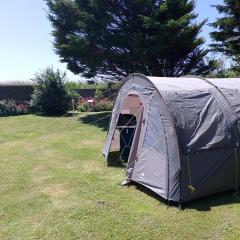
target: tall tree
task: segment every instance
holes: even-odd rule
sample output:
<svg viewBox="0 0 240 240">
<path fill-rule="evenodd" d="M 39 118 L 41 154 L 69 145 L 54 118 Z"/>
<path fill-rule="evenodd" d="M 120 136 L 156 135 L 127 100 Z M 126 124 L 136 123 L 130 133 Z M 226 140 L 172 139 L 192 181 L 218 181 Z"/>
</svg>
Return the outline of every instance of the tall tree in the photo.
<svg viewBox="0 0 240 240">
<path fill-rule="evenodd" d="M 198 36 L 205 22 L 196 23 L 197 14 L 194 13 L 195 4 L 193 0 L 81 0 L 46 0 L 49 8 L 49 18 L 54 29 L 53 34 L 55 38 L 54 46 L 57 54 L 61 57 L 61 61 L 66 62 L 70 70 L 77 74 L 81 73 L 84 76 L 88 78 L 98 75 L 108 76 L 120 79 L 130 73 L 139 72 L 146 75 L 169 76 L 178 76 L 188 74 L 206 74 L 215 67 L 214 62 L 205 58 L 208 53 L 208 50 L 203 49 L 204 39 Z"/>
<path fill-rule="evenodd" d="M 223 53 L 231 57 L 235 64 L 237 69 L 240 70 L 240 0 L 224 0 L 224 3 L 221 5 L 216 5 L 214 6 L 223 17 L 218 18 L 215 22 L 211 24 L 215 29 L 211 34 L 211 36 L 214 41 L 215 42 L 211 45 L 214 50 L 215 51 Z"/>
</svg>

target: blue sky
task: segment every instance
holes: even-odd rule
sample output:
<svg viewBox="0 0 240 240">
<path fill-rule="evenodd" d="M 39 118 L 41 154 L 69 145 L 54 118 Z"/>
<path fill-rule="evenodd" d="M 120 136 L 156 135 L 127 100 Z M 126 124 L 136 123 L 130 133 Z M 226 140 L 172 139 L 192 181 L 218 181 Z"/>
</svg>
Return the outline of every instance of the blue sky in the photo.
<svg viewBox="0 0 240 240">
<path fill-rule="evenodd" d="M 0 29 L 1 33 L 0 42 L 0 81 L 14 81 L 18 80 L 25 81 L 33 77 L 35 72 L 47 66 L 51 65 L 64 71 L 66 70 L 66 65 L 59 62 L 59 58 L 54 52 L 52 45 L 53 38 L 51 36 L 52 29 L 48 20 L 46 17 L 46 6 L 43 0 L 10 0 L 6 1 L 2 1 L 0 9 Z M 222 3 L 223 0 L 196 0 L 196 10 L 199 14 L 199 20 L 206 18 L 208 18 L 210 23 L 218 17 L 217 11 L 210 6 L 214 4 Z M 202 34 L 206 39 L 206 44 L 210 43 L 209 35 L 210 27 L 205 26 L 203 30 Z M 75 76 L 67 70 L 67 77 L 72 80 L 79 80 L 80 76 Z"/>
</svg>

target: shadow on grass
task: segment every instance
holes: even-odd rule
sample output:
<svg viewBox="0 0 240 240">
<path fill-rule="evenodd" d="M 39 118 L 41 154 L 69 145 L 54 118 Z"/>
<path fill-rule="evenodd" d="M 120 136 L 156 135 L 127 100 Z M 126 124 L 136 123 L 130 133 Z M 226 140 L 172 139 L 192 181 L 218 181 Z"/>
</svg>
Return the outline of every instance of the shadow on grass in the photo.
<svg viewBox="0 0 240 240">
<path fill-rule="evenodd" d="M 214 207 L 233 204 L 240 203 L 240 195 L 236 195 L 234 191 L 226 191 L 228 192 L 224 192 L 204 197 L 194 200 L 191 201 L 183 204 L 183 209 L 193 209 L 199 211 L 211 211 L 212 207 Z M 169 202 L 158 195 L 146 187 L 140 184 L 133 182 L 132 185 L 138 190 L 156 199 L 162 203 L 167 205 L 168 204 L 174 207 L 178 207 L 179 204 L 175 202 Z"/>
<path fill-rule="evenodd" d="M 136 188 L 137 190 L 142 192 L 164 204 L 167 204 L 167 200 L 166 200 L 158 195 L 154 192 L 146 187 L 136 182 L 131 182 L 131 185 L 134 186 L 135 190 Z"/>
<path fill-rule="evenodd" d="M 211 208 L 214 207 L 220 206 L 233 204 L 240 203 L 240 195 L 236 196 L 235 191 L 231 190 L 233 191 L 228 191 L 216 194 L 210 196 L 204 197 L 197 199 L 185 204 L 184 207 L 187 209 L 194 209 L 200 211 L 211 211 Z"/>
<path fill-rule="evenodd" d="M 120 160 L 120 152 L 118 151 L 112 151 L 114 152 L 110 152 L 108 158 L 107 163 L 108 167 L 123 168 L 127 167 L 126 166 L 126 163 L 124 161 Z"/>
<path fill-rule="evenodd" d="M 106 131 L 108 130 L 109 123 L 111 115 L 111 112 L 104 112 L 100 113 L 92 113 L 85 115 L 81 117 L 79 117 L 79 122 L 80 120 L 83 124 L 87 124 L 91 125 L 96 126 Z"/>
</svg>

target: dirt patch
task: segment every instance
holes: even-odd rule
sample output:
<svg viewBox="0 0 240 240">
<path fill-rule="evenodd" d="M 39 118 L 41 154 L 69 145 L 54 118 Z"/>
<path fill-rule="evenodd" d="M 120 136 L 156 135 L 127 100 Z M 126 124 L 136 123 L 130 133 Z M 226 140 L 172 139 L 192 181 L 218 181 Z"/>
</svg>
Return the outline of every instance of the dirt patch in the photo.
<svg viewBox="0 0 240 240">
<path fill-rule="evenodd" d="M 66 163 L 65 166 L 66 169 L 75 169 L 76 167 L 72 164 L 74 163 Z"/>
<path fill-rule="evenodd" d="M 39 166 L 35 167 L 32 171 L 33 173 L 37 173 L 41 171 L 44 171 L 46 168 L 43 166 Z"/>
<path fill-rule="evenodd" d="M 50 177 L 48 174 L 47 168 L 44 166 L 39 166 L 35 167 L 32 171 L 32 181 L 33 183 L 38 185 L 41 184 Z"/>
<path fill-rule="evenodd" d="M 42 192 L 47 195 L 51 197 L 52 198 L 57 198 L 64 194 L 66 191 L 66 187 L 62 184 L 52 184 L 48 186 L 43 189 Z"/>
<path fill-rule="evenodd" d="M 32 180 L 33 182 L 34 183 L 39 184 L 43 182 L 45 180 L 49 178 L 48 176 L 33 176 Z"/>
</svg>

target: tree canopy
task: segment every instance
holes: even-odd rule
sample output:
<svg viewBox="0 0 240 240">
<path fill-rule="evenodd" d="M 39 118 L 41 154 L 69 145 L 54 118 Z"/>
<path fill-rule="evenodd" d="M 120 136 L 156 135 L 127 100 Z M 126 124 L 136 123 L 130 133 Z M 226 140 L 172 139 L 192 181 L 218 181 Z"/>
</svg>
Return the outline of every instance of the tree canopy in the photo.
<svg viewBox="0 0 240 240">
<path fill-rule="evenodd" d="M 240 70 L 240 14 L 240 0 L 224 0 L 224 3 L 221 5 L 217 5 L 215 6 L 218 12 L 223 15 L 215 21 L 215 22 L 211 24 L 215 29 L 211 34 L 211 36 L 214 41 L 215 42 L 211 45 L 214 51 L 220 52 L 225 54 L 231 57 L 235 64 L 237 69 Z"/>
<path fill-rule="evenodd" d="M 76 74 L 81 74 L 85 77 L 90 78 L 99 75 L 108 76 L 116 79 L 120 79 L 133 72 L 138 72 L 146 75 L 169 76 L 177 76 L 189 74 L 208 74 L 215 66 L 213 60 L 207 58 L 208 50 L 203 48 L 204 40 L 199 34 L 205 22 L 196 23 L 197 14 L 194 13 L 194 1 L 186 0 L 70 0 L 46 0 L 49 8 L 49 18 L 53 27 L 54 45 L 56 52 L 60 57 L 62 62 L 66 62 L 69 69 Z"/>
</svg>

